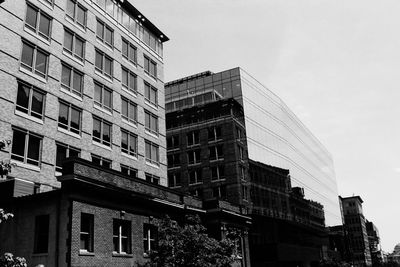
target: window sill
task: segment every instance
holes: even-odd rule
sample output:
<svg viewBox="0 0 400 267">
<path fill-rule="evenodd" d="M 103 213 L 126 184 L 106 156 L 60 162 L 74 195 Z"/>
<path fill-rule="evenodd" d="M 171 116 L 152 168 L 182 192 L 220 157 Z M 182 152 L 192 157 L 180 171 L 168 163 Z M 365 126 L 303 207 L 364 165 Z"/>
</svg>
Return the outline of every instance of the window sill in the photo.
<svg viewBox="0 0 400 267">
<path fill-rule="evenodd" d="M 112 255 L 114 257 L 120 257 L 129 258 L 133 258 L 133 254 L 121 253 L 113 252 Z"/>
<path fill-rule="evenodd" d="M 36 38 L 45 44 L 45 45 L 50 46 L 50 40 L 52 39 L 48 40 L 46 39 L 41 36 L 37 33 L 33 31 L 26 27 L 24 27 L 24 31 L 28 33 L 30 35 Z"/>
<path fill-rule="evenodd" d="M 168 169 L 169 170 L 179 169 L 181 166 L 169 166 Z"/>
<path fill-rule="evenodd" d="M 145 101 L 144 101 L 146 105 L 147 105 L 156 110 L 158 110 L 158 109 L 157 105 L 150 102 L 148 101 L 150 100 L 145 99 Z"/>
<path fill-rule="evenodd" d="M 24 68 L 20 66 L 19 70 L 25 74 L 26 74 L 36 79 L 41 82 L 46 83 L 47 83 L 47 80 L 44 78 L 31 72 L 32 71 L 27 70 Z"/>
<path fill-rule="evenodd" d="M 38 123 L 42 125 L 44 124 L 43 120 L 41 120 L 37 118 L 31 116 L 18 110 L 15 110 L 15 114 L 22 117 L 30 120 L 34 122 Z"/>
<path fill-rule="evenodd" d="M 61 176 L 62 176 L 62 172 L 56 171 L 55 170 L 55 175 L 56 177 Z"/>
<path fill-rule="evenodd" d="M 211 159 L 208 161 L 213 162 L 222 161 L 225 159 L 223 158 L 219 158 L 217 159 Z"/>
<path fill-rule="evenodd" d="M 75 138 L 81 139 L 81 136 L 77 134 L 71 132 L 63 128 L 59 127 L 58 126 L 58 131 L 71 136 Z"/>
<path fill-rule="evenodd" d="M 84 62 L 81 61 L 76 58 L 67 52 L 63 49 L 63 53 L 62 51 L 63 55 L 64 55 L 70 59 L 77 63 L 83 67 L 84 67 Z"/>
<path fill-rule="evenodd" d="M 129 125 L 137 129 L 137 122 L 133 122 L 129 121 L 124 118 L 122 118 L 122 120 L 124 123 Z"/>
<path fill-rule="evenodd" d="M 32 253 L 32 257 L 47 257 L 48 255 L 48 253 Z"/>
<path fill-rule="evenodd" d="M 106 150 L 112 151 L 111 147 L 105 145 L 97 142 L 97 141 L 92 140 L 92 144 L 97 146 L 101 148 L 108 149 Z"/>
<path fill-rule="evenodd" d="M 67 15 L 65 16 L 65 20 L 71 24 L 73 27 L 74 25 L 74 28 L 79 30 L 84 34 L 86 34 L 86 28 L 83 26 L 75 22 L 72 18 Z"/>
<path fill-rule="evenodd" d="M 148 165 L 153 167 L 159 169 L 159 164 L 157 164 L 149 162 L 146 160 L 146 165 Z"/>
<path fill-rule="evenodd" d="M 101 72 L 99 71 L 95 68 L 95 74 L 100 77 L 112 84 L 113 82 L 112 78 L 109 77 L 105 75 Z"/>
<path fill-rule="evenodd" d="M 176 151 L 180 150 L 180 148 L 179 147 L 175 147 L 173 148 L 167 148 L 167 151 L 173 151 L 171 152 Z"/>
<path fill-rule="evenodd" d="M 130 155 L 124 152 L 121 152 L 121 154 L 125 157 L 130 158 L 128 159 L 138 160 L 137 156 Z"/>
<path fill-rule="evenodd" d="M 68 90 L 66 90 L 61 84 L 61 88 L 60 91 L 61 91 L 66 94 L 67 94 L 76 99 L 80 101 L 83 101 L 82 97 L 79 96 L 75 94 Z"/>
<path fill-rule="evenodd" d="M 157 77 L 151 75 L 145 71 L 144 74 L 145 72 L 145 76 L 146 76 L 156 82 L 157 82 Z"/>
<path fill-rule="evenodd" d="M 224 178 L 221 178 L 217 179 L 212 179 L 211 181 L 212 183 L 223 182 L 227 180 Z"/>
<path fill-rule="evenodd" d="M 137 98 L 137 91 L 132 91 L 123 86 L 122 85 L 122 90 L 127 93 L 136 98 Z"/>
<path fill-rule="evenodd" d="M 96 36 L 96 42 L 101 45 L 102 45 L 102 47 L 106 48 L 109 52 L 113 53 L 114 51 L 113 47 L 111 47 L 103 42 L 103 41 L 100 40 L 99 37 Z"/>
<path fill-rule="evenodd" d="M 41 171 L 41 168 L 38 166 L 25 163 L 12 159 L 10 161 L 11 163 L 15 163 L 18 167 L 20 167 L 34 171 L 39 172 Z"/>
<path fill-rule="evenodd" d="M 90 252 L 86 250 L 80 250 L 79 252 L 79 256 L 95 256 L 95 253 L 94 252 Z"/>
<path fill-rule="evenodd" d="M 94 103 L 94 108 L 98 110 L 111 116 L 112 116 L 112 112 L 104 108 L 98 106 L 98 104 Z"/>
<path fill-rule="evenodd" d="M 136 70 L 137 68 L 137 62 L 134 62 L 130 60 L 126 57 L 123 55 L 122 57 L 126 63 L 127 61 L 128 63 L 129 64 L 134 67 L 135 67 Z"/>
<path fill-rule="evenodd" d="M 40 2 L 44 5 L 48 7 L 49 9 L 53 10 L 54 8 L 54 3 L 52 4 L 46 1 L 40 0 L 38 1 Z"/>
<path fill-rule="evenodd" d="M 158 139 L 159 135 L 154 133 L 155 132 L 148 131 L 150 130 L 145 129 L 145 133 L 148 135 Z"/>
</svg>

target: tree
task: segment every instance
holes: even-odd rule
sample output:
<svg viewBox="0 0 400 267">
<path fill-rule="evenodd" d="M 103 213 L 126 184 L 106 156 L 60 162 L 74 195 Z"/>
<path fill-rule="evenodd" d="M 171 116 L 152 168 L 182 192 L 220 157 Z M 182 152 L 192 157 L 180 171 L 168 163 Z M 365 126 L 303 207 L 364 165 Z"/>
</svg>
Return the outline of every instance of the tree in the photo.
<svg viewBox="0 0 400 267">
<path fill-rule="evenodd" d="M 168 217 L 166 217 L 159 223 L 158 232 L 158 245 L 156 249 L 150 252 L 150 260 L 145 265 L 149 267 L 206 267 L 210 266 L 217 267 L 228 267 L 237 257 L 237 241 L 240 236 L 237 231 L 229 231 L 226 238 L 220 241 L 208 236 L 206 232 L 206 228 L 202 225 L 199 216 L 185 216 L 186 222 L 182 227 Z"/>
<path fill-rule="evenodd" d="M 22 257 L 14 257 L 14 255 L 10 253 L 5 253 L 4 255 L 0 257 L 0 267 L 27 267 L 27 265 L 26 260 Z"/>
</svg>

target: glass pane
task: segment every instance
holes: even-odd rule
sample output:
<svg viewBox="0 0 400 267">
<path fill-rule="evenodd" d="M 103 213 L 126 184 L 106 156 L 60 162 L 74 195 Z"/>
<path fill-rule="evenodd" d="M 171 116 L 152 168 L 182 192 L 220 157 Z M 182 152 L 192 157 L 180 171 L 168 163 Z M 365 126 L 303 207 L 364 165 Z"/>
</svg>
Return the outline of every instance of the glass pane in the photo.
<svg viewBox="0 0 400 267">
<path fill-rule="evenodd" d="M 136 21 L 133 19 L 131 19 L 130 22 L 130 29 L 129 27 L 130 32 L 132 32 L 135 36 L 136 34 Z"/>
<path fill-rule="evenodd" d="M 67 105 L 60 103 L 59 112 L 59 123 L 64 124 L 62 125 L 58 125 L 63 128 L 69 128 L 67 127 L 68 123 L 68 117 L 69 109 Z"/>
<path fill-rule="evenodd" d="M 62 167 L 62 164 L 65 159 L 66 159 L 67 155 L 67 148 L 65 146 L 57 145 L 57 149 L 56 162 L 56 166 L 58 167 Z"/>
<path fill-rule="evenodd" d="M 101 99 L 102 93 L 102 87 L 97 84 L 95 84 L 94 93 L 94 100 L 99 103 L 103 102 L 101 101 L 102 97 Z"/>
<path fill-rule="evenodd" d="M 39 32 L 43 34 L 48 37 L 50 36 L 50 19 L 48 17 L 41 15 L 39 28 Z"/>
<path fill-rule="evenodd" d="M 110 58 L 105 58 L 105 67 L 104 71 L 106 75 L 107 74 L 110 76 L 112 76 L 112 60 L 108 59 Z"/>
<path fill-rule="evenodd" d="M 40 138 L 35 136 L 29 135 L 28 152 L 27 159 L 28 157 L 28 163 L 35 163 L 35 161 L 39 161 L 40 151 L 40 146 L 41 140 Z M 29 162 L 29 159 L 34 160 L 33 162 Z"/>
<path fill-rule="evenodd" d="M 112 1 L 113 0 L 106 0 L 106 12 L 111 16 L 113 16 L 113 13 L 114 5 Z"/>
<path fill-rule="evenodd" d="M 130 78 L 129 85 L 130 89 L 135 90 L 136 88 L 136 76 L 132 74 L 130 74 L 129 77 Z"/>
<path fill-rule="evenodd" d="M 146 58 L 144 60 L 144 67 L 145 71 L 149 72 L 149 60 L 150 59 Z"/>
<path fill-rule="evenodd" d="M 108 28 L 106 28 L 105 33 L 105 39 L 106 43 L 110 44 L 111 46 L 113 43 L 113 32 Z"/>
<path fill-rule="evenodd" d="M 124 132 L 122 132 L 121 135 L 121 145 L 122 149 L 126 151 L 128 148 L 128 134 Z"/>
<path fill-rule="evenodd" d="M 34 29 L 36 28 L 37 15 L 37 11 L 31 7 L 29 6 L 27 6 L 26 19 L 26 24 L 30 26 Z"/>
<path fill-rule="evenodd" d="M 80 125 L 81 116 L 81 112 L 79 110 L 72 108 L 71 113 L 71 128 L 75 129 L 75 131 L 73 132 L 79 133 Z"/>
<path fill-rule="evenodd" d="M 47 55 L 39 51 L 37 51 L 36 61 L 36 65 L 35 67 L 36 71 L 37 71 L 44 75 L 45 74 L 47 73 Z"/>
<path fill-rule="evenodd" d="M 62 68 L 62 72 L 61 83 L 66 86 L 69 87 L 70 87 L 71 81 L 71 72 L 70 68 L 63 65 Z"/>
<path fill-rule="evenodd" d="M 129 116 L 129 118 L 136 121 L 136 106 L 132 105 L 130 105 Z"/>
<path fill-rule="evenodd" d="M 100 139 L 101 126 L 101 122 L 99 120 L 95 119 L 93 121 L 93 136 L 98 138 Z"/>
<path fill-rule="evenodd" d="M 122 54 L 127 57 L 128 57 L 128 43 L 125 41 L 123 41 L 122 46 Z"/>
<path fill-rule="evenodd" d="M 107 142 L 108 143 L 110 142 L 111 138 L 111 129 L 110 125 L 103 123 L 103 141 Z"/>
<path fill-rule="evenodd" d="M 149 159 L 150 159 L 151 153 L 151 145 L 148 143 L 146 143 L 145 146 L 145 157 Z"/>
<path fill-rule="evenodd" d="M 18 84 L 18 88 L 17 103 L 18 106 L 21 106 L 27 109 L 28 109 L 29 101 L 29 87 L 26 86 L 22 84 Z M 26 111 L 27 113 L 27 110 Z"/>
<path fill-rule="evenodd" d="M 74 18 L 75 8 L 75 3 L 73 1 L 69 0 L 67 0 L 67 9 L 66 11 L 67 15 L 68 15 L 73 18 Z"/>
<path fill-rule="evenodd" d="M 22 161 L 23 160 L 25 148 L 25 139 L 26 133 L 15 130 L 14 131 L 13 135 L 12 148 L 12 154 L 14 154 L 22 157 Z"/>
<path fill-rule="evenodd" d="M 129 29 L 130 19 L 129 15 L 125 12 L 123 12 L 123 26 L 127 29 Z"/>
<path fill-rule="evenodd" d="M 83 78 L 81 74 L 74 72 L 73 75 L 73 86 L 74 90 L 79 91 L 77 92 L 82 92 L 82 78 Z"/>
<path fill-rule="evenodd" d="M 112 106 L 112 92 L 108 91 L 109 90 L 104 90 L 104 105 L 107 107 L 111 108 Z"/>
<path fill-rule="evenodd" d="M 79 150 L 71 149 L 70 147 L 69 155 L 67 156 L 72 157 L 80 157 L 80 152 Z"/>
<path fill-rule="evenodd" d="M 121 110 L 122 108 L 121 112 L 123 116 L 128 117 L 128 102 L 126 100 L 122 100 L 122 105 Z"/>
<path fill-rule="evenodd" d="M 97 68 L 101 70 L 102 70 L 103 62 L 103 55 L 96 51 L 95 65 L 96 67 Z"/>
<path fill-rule="evenodd" d="M 136 149 L 136 137 L 131 135 L 129 137 L 130 139 L 129 146 L 130 144 L 129 148 L 130 152 L 135 153 Z"/>
<path fill-rule="evenodd" d="M 31 67 L 32 67 L 33 63 L 33 58 L 34 48 L 24 43 L 23 46 L 22 54 L 21 58 L 21 62 Z"/>
<path fill-rule="evenodd" d="M 129 56 L 129 60 L 134 61 L 132 62 L 136 62 L 136 49 L 134 47 L 130 46 L 129 50 L 130 50 Z"/>
<path fill-rule="evenodd" d="M 128 86 L 128 72 L 124 69 L 122 69 L 122 84 L 126 86 Z"/>
<path fill-rule="evenodd" d="M 37 113 L 31 115 L 35 116 L 39 118 L 42 118 L 43 108 L 43 103 L 44 95 L 36 91 L 33 91 L 32 100 L 32 104 L 31 108 L 32 112 Z"/>
<path fill-rule="evenodd" d="M 101 39 L 105 38 L 104 37 L 104 28 L 103 23 L 102 23 L 98 21 L 97 22 L 96 35 Z"/>
<path fill-rule="evenodd" d="M 68 50 L 72 52 L 73 46 L 73 35 L 70 33 L 66 31 L 65 30 L 64 39 L 64 47 Z"/>
<path fill-rule="evenodd" d="M 82 7 L 78 6 L 77 9 L 77 18 L 76 18 L 78 23 L 84 26 L 86 26 L 85 18 L 86 14 L 85 10 Z"/>
<path fill-rule="evenodd" d="M 75 55 L 83 59 L 84 57 L 84 42 L 78 38 L 75 38 Z"/>
</svg>

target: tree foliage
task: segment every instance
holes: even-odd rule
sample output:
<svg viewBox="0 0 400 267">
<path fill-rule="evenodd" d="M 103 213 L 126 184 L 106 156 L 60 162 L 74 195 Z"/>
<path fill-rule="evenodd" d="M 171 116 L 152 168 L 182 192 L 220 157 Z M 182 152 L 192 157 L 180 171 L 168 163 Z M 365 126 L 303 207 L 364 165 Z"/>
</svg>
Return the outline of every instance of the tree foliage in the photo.
<svg viewBox="0 0 400 267">
<path fill-rule="evenodd" d="M 150 259 L 145 266 L 152 267 L 206 267 L 210 266 L 217 267 L 228 267 L 237 258 L 236 241 L 240 237 L 236 231 L 230 231 L 225 239 L 219 241 L 208 236 L 206 232 L 206 228 L 202 225 L 199 216 L 185 216 L 186 222 L 182 227 L 168 217 L 164 218 L 160 223 L 158 229 L 158 245 L 156 249 L 150 252 Z"/>
<path fill-rule="evenodd" d="M 27 264 L 25 258 L 21 257 L 14 257 L 14 255 L 10 253 L 6 253 L 0 257 L 0 267 L 27 267 Z"/>
<path fill-rule="evenodd" d="M 13 214 L 9 213 L 7 213 L 2 209 L 0 207 L 0 223 L 2 223 L 2 222 L 7 220 L 13 217 Z"/>
</svg>

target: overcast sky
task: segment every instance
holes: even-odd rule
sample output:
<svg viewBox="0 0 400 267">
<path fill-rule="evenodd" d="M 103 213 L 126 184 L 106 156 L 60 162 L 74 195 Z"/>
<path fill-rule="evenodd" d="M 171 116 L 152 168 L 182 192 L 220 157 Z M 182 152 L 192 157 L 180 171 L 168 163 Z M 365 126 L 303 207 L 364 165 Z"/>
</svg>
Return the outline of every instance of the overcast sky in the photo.
<svg viewBox="0 0 400 267">
<path fill-rule="evenodd" d="M 283 99 L 292 110 L 327 148 L 333 156 L 340 196 L 360 195 L 364 201 L 364 216 L 376 224 L 380 232 L 383 250 L 391 252 L 400 239 L 400 40 L 400 0 L 368 1 L 364 0 L 153 0 L 129 0 L 168 36 L 171 40 L 164 45 L 165 82 L 207 70 L 217 72 L 240 66 Z"/>
</svg>

